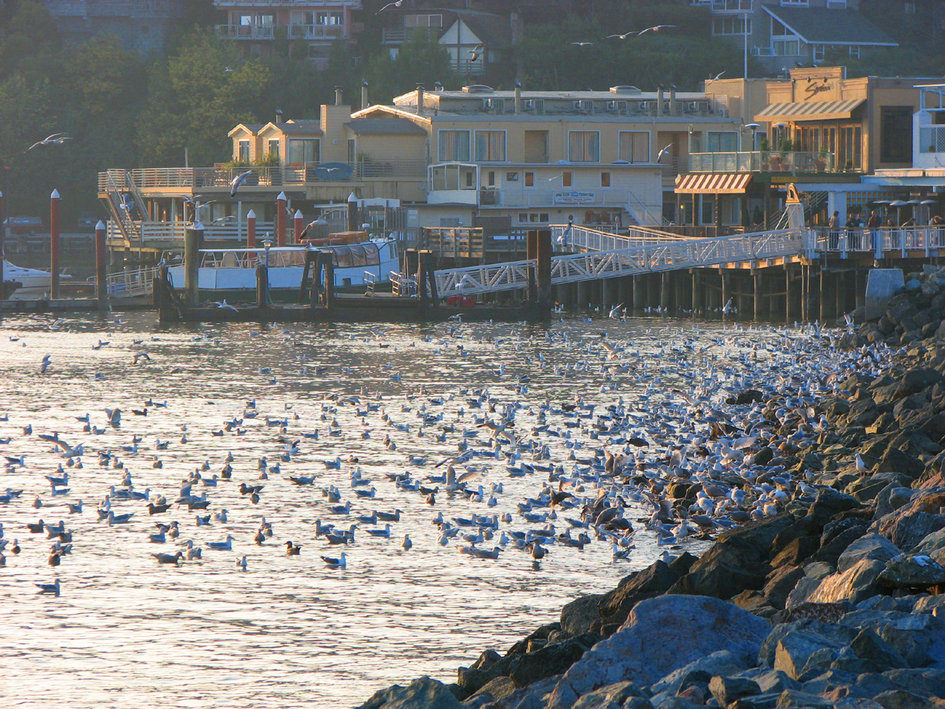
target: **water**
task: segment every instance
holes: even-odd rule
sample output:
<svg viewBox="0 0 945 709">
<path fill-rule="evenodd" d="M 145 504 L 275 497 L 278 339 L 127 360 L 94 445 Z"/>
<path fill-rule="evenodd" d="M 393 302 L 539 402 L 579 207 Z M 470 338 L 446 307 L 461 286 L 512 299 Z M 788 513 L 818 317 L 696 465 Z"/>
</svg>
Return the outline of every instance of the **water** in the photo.
<svg viewBox="0 0 945 709">
<path fill-rule="evenodd" d="M 456 454 L 463 427 L 479 432 L 470 445 L 485 448 L 489 431 L 474 426 L 473 415 L 499 415 L 470 407 L 464 387 L 485 388 L 501 402 L 520 401 L 514 435 L 538 438 L 550 448 L 551 461 L 572 468 L 570 444 L 585 443 L 574 455 L 589 458 L 590 430 L 558 409 L 546 421 L 559 437 L 532 432 L 540 402 L 572 402 L 577 396 L 601 406 L 622 401 L 639 409 L 697 384 L 701 372 L 728 370 L 738 377 L 746 351 L 758 365 L 778 366 L 778 335 L 773 330 L 735 331 L 729 326 L 648 320 L 566 319 L 547 328 L 522 325 L 354 326 L 204 326 L 159 330 L 150 313 L 100 319 L 9 318 L 0 331 L 0 437 L 0 455 L 25 456 L 25 464 L 0 472 L 0 489 L 23 489 L 22 496 L 0 507 L 5 539 L 17 538 L 23 550 L 0 569 L 0 643 L 3 649 L 0 702 L 4 706 L 265 707 L 352 706 L 382 687 L 426 674 L 448 682 L 489 646 L 502 651 L 539 625 L 556 620 L 562 605 L 579 595 L 610 590 L 628 572 L 648 565 L 661 553 L 651 533 L 635 520 L 650 513 L 640 507 L 627 514 L 638 530 L 628 559 L 614 562 L 609 543 L 595 542 L 582 549 L 554 545 L 540 564 L 510 545 L 496 562 L 460 554 L 458 538 L 441 547 L 432 518 L 512 513 L 506 531 L 534 528 L 518 514 L 516 503 L 540 492 L 548 473 L 510 478 L 503 459 L 475 458 L 469 463 L 484 472 L 472 485 L 503 483 L 495 506 L 440 492 L 432 508 L 419 493 L 398 490 L 385 474 L 410 470 L 416 479 L 445 471 L 434 464 Z M 128 470 L 136 490 L 177 498 L 180 481 L 209 460 L 208 477 L 222 469 L 228 451 L 234 455 L 232 479 L 204 489 L 212 503 L 206 513 L 175 505 L 169 513 L 149 517 L 145 501 L 115 501 L 115 513 L 135 513 L 128 525 L 100 523 L 95 507 Z M 355 520 L 329 514 L 321 488 L 335 483 L 356 512 L 404 510 L 389 539 L 371 537 L 360 524 L 344 571 L 328 569 L 318 557 L 343 550 L 314 537 L 316 518 L 346 527 Z M 83 468 L 70 468 L 69 495 L 52 497 L 47 479 L 65 459 L 38 434 L 54 432 L 70 445 L 84 444 Z M 56 568 L 46 564 L 51 541 L 25 527 L 41 518 L 50 523 L 63 519 L 74 535 L 73 550 Z M 188 539 L 203 547 L 203 559 L 176 566 L 158 564 L 151 553 L 174 553 Z M 162 545 L 149 542 L 155 521 L 179 521 L 181 536 Z M 355 466 L 374 484 L 375 499 L 356 499 L 349 480 Z M 266 420 L 288 418 L 285 440 L 299 440 L 299 452 L 281 463 L 280 428 Z M 263 547 L 252 542 L 263 515 L 276 532 Z M 228 521 L 197 527 L 195 516 L 228 509 Z M 38 594 L 35 585 L 57 579 L 63 584 L 61 598 Z M 240 483 L 265 485 L 258 505 L 239 493 Z M 282 470 L 260 481 L 257 460 L 262 456 Z M 122 408 L 121 427 L 108 427 L 104 408 Z M 125 467 L 100 466 L 98 453 L 109 449 Z M 233 551 L 212 551 L 205 544 L 234 536 Z M 289 482 L 288 475 L 318 476 L 317 485 L 300 487 Z M 328 470 L 322 461 L 355 455 L 359 461 Z M 102 434 L 86 433 L 77 417 L 87 414 Z M 419 409 L 444 418 L 420 429 Z M 299 557 L 284 554 L 286 539 L 303 545 Z M 241 433 L 223 431 L 223 422 L 242 418 Z M 456 430 L 441 443 L 432 437 L 453 422 Z M 83 513 L 69 515 L 65 502 L 84 501 Z M 257 418 L 245 418 L 247 401 L 255 399 Z M 407 532 L 415 545 L 406 553 L 399 545 Z M 363 390 L 371 392 L 357 403 L 342 400 Z M 46 353 L 52 360 L 45 376 L 38 373 Z M 235 559 L 246 554 L 248 571 L 238 570 Z M 140 435 L 137 452 L 121 450 Z M 427 457 L 424 464 L 407 462 L 410 454 Z M 142 351 L 151 357 L 134 365 L 133 355 Z M 554 520 L 558 533 L 568 526 L 562 516 Z M 384 446 L 385 434 L 396 443 L 396 451 Z M 334 418 L 342 434 L 328 435 Z M 380 406 L 361 417 L 369 402 Z M 319 439 L 301 437 L 318 428 Z M 651 457 L 666 453 L 654 444 Z"/>
</svg>

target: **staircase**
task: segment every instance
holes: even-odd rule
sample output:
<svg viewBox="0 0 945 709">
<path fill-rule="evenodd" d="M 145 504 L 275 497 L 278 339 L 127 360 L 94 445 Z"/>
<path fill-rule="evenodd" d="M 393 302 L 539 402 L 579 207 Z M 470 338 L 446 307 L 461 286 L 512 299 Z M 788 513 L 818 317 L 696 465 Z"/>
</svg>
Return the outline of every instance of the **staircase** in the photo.
<svg viewBox="0 0 945 709">
<path fill-rule="evenodd" d="M 107 196 L 105 200 L 111 219 L 118 227 L 126 246 L 130 248 L 133 242 L 140 242 L 141 238 L 140 228 L 131 217 L 130 211 L 133 206 L 133 202 L 125 199 L 125 194 L 117 183 L 112 171 L 107 171 L 105 175 L 105 184 Z"/>
</svg>

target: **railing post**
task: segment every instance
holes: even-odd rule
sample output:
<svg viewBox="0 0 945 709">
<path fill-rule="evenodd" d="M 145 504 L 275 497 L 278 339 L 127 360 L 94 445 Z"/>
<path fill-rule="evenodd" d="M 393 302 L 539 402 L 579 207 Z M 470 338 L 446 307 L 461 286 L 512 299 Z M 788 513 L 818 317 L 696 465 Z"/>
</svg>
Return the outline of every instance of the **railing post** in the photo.
<svg viewBox="0 0 945 709">
<path fill-rule="evenodd" d="M 107 268 L 106 235 L 105 225 L 100 219 L 95 226 L 95 235 L 94 239 L 95 243 L 96 279 L 96 290 L 99 309 L 106 309 L 108 296 L 107 289 Z"/>
<path fill-rule="evenodd" d="M 280 192 L 276 200 L 276 245 L 283 248 L 286 244 L 286 234 L 287 198 L 284 192 Z"/>
<path fill-rule="evenodd" d="M 303 228 L 303 219 L 301 211 L 297 209 L 295 213 L 294 212 L 293 228 L 294 243 L 301 243 Z"/>
<path fill-rule="evenodd" d="M 192 226 L 185 230 L 184 249 L 185 287 L 186 303 L 193 308 L 199 303 L 199 252 L 203 239 L 203 226 L 199 221 L 195 221 Z"/>
<path fill-rule="evenodd" d="M 54 300 L 59 297 L 59 290 L 60 242 L 60 197 L 58 190 L 54 189 L 50 196 L 50 298 Z"/>
</svg>

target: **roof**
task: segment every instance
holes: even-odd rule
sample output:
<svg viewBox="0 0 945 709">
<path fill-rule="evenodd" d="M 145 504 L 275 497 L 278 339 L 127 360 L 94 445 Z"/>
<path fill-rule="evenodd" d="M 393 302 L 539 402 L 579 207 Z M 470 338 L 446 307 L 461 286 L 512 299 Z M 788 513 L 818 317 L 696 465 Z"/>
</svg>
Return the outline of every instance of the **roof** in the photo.
<svg viewBox="0 0 945 709">
<path fill-rule="evenodd" d="M 512 33 L 508 17 L 489 13 L 464 10 L 454 12 L 457 18 L 466 24 L 469 28 L 484 44 L 494 48 L 506 48 L 512 46 Z"/>
<path fill-rule="evenodd" d="M 883 46 L 896 47 L 898 43 L 856 11 L 810 7 L 806 8 L 783 7 L 770 5 L 761 5 L 765 11 L 790 29 L 808 44 L 859 45 Z"/>
<path fill-rule="evenodd" d="M 693 173 L 677 176 L 675 190 L 676 194 L 744 194 L 753 174 L 745 173 Z"/>
<path fill-rule="evenodd" d="M 309 135 L 322 133 L 319 120 L 292 120 L 287 122 L 275 125 L 287 135 L 296 134 L 302 134 Z"/>
<path fill-rule="evenodd" d="M 411 135 L 426 136 L 426 131 L 415 123 L 405 118 L 356 118 L 346 124 L 355 134 L 362 135 Z"/>
<path fill-rule="evenodd" d="M 239 123 L 226 134 L 230 137 L 241 130 L 246 131 L 255 136 L 263 126 L 263 124 L 251 123 Z"/>
<path fill-rule="evenodd" d="M 865 99 L 854 99 L 842 101 L 816 102 L 792 102 L 773 104 L 768 105 L 760 112 L 754 116 L 754 120 L 770 123 L 781 121 L 813 121 L 847 119 L 852 118 L 853 111 L 865 103 Z"/>
</svg>

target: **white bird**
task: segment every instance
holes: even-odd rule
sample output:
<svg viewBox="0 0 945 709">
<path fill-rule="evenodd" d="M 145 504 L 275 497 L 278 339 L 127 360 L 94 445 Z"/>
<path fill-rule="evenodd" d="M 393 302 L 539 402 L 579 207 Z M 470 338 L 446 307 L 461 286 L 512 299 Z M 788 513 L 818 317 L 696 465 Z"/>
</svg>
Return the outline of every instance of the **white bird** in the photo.
<svg viewBox="0 0 945 709">
<path fill-rule="evenodd" d="M 869 470 L 869 469 L 864 460 L 858 452 L 854 457 L 855 463 L 855 467 L 858 472 L 865 472 Z"/>
<path fill-rule="evenodd" d="M 659 163 L 662 159 L 672 147 L 672 144 L 667 144 L 658 152 L 657 157 L 655 162 Z"/>
<path fill-rule="evenodd" d="M 660 24 L 650 27 L 646 28 L 639 32 L 636 36 L 640 36 L 648 32 L 652 32 L 657 33 L 665 29 L 674 28 L 678 25 L 670 24 Z"/>
<path fill-rule="evenodd" d="M 37 583 L 36 585 L 39 589 L 39 594 L 50 594 L 54 595 L 58 597 L 60 594 L 60 580 L 57 578 L 53 584 L 41 584 Z"/>
<path fill-rule="evenodd" d="M 234 177 L 230 183 L 231 189 L 231 197 L 235 197 L 237 191 L 240 186 L 253 172 L 252 170 L 247 170 Z"/>
<path fill-rule="evenodd" d="M 725 305 L 722 309 L 722 314 L 730 314 L 736 311 L 733 298 L 729 298 Z"/>
<path fill-rule="evenodd" d="M 345 552 L 342 552 L 339 558 L 335 558 L 323 556 L 320 557 L 327 566 L 332 569 L 346 569 L 346 556 Z"/>
<path fill-rule="evenodd" d="M 726 72 L 723 70 L 709 80 L 713 81 L 716 81 L 720 79 Z"/>
<path fill-rule="evenodd" d="M 65 141 L 72 138 L 62 133 L 54 133 L 41 140 L 36 142 L 29 147 L 25 152 L 28 152 L 39 146 L 55 144 L 61 144 Z"/>
<path fill-rule="evenodd" d="M 394 7 L 398 8 L 402 7 L 403 0 L 394 0 L 388 3 L 379 9 L 375 14 L 379 14 L 389 8 Z"/>
<path fill-rule="evenodd" d="M 620 310 L 624 303 L 621 302 L 612 307 L 609 312 L 609 318 L 615 319 L 619 318 Z"/>
<path fill-rule="evenodd" d="M 590 46 L 594 44 L 593 42 L 585 41 L 577 41 L 569 43 L 575 46 Z"/>
<path fill-rule="evenodd" d="M 238 312 L 237 308 L 231 304 L 227 303 L 225 299 L 215 303 L 217 309 L 225 309 L 233 311 Z"/>
</svg>

